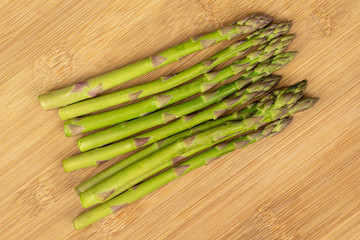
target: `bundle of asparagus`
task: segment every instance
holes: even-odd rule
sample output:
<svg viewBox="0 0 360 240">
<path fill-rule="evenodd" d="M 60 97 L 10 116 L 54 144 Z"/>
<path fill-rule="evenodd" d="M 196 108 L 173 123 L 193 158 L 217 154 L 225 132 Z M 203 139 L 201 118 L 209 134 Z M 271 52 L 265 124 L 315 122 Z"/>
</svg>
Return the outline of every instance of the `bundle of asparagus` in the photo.
<svg viewBox="0 0 360 240">
<path fill-rule="evenodd" d="M 285 116 L 293 114 L 298 111 L 299 105 L 303 108 L 303 102 L 296 103 L 301 97 L 306 85 L 306 81 L 303 81 L 290 87 L 279 89 L 265 96 L 257 103 L 250 105 L 242 111 L 244 115 L 250 112 L 250 116 L 240 121 L 232 122 L 200 132 L 188 137 L 180 139 L 173 143 L 159 150 L 122 169 L 111 176 L 85 191 L 80 194 L 80 199 L 84 207 L 89 207 L 97 203 L 100 203 L 110 199 L 128 188 L 152 175 L 152 169 L 159 171 L 171 165 L 175 162 L 184 158 L 183 153 L 190 151 L 194 153 L 212 145 L 221 139 L 225 138 L 229 135 L 237 133 L 238 134 L 247 132 L 256 129 L 260 126 Z"/>
<path fill-rule="evenodd" d="M 67 137 L 110 126 L 111 127 L 78 139 L 78 146 L 82 153 L 63 160 L 63 167 L 66 172 L 98 165 L 122 154 L 141 148 L 143 149 L 78 185 L 75 189 L 83 206 L 87 208 L 99 204 L 95 207 L 74 219 L 75 229 L 81 229 L 106 216 L 118 211 L 125 206 L 177 178 L 228 153 L 280 132 L 291 122 L 293 114 L 310 108 L 317 102 L 317 98 L 304 98 L 303 93 L 308 82 L 304 80 L 293 85 L 272 90 L 280 80 L 280 76 L 270 75 L 294 59 L 296 52 L 283 52 L 296 36 L 286 35 L 291 26 L 290 22 L 268 24 L 272 21 L 270 17 L 258 14 L 240 20 L 233 24 L 208 34 L 198 37 L 193 37 L 188 41 L 150 57 L 117 70 L 69 87 L 38 96 L 43 109 L 62 107 L 58 111 L 60 118 L 66 121 L 63 128 Z M 207 59 L 173 76 L 165 76 L 151 82 L 97 97 L 96 95 L 174 61 L 224 40 L 229 40 L 244 34 L 249 34 L 245 39 L 237 41 L 227 48 Z M 88 116 L 83 115 L 151 95 L 148 99 L 113 110 Z M 243 54 L 247 55 L 220 70 L 212 70 L 228 60 Z M 195 97 L 182 103 L 177 103 L 191 96 Z M 236 75 L 238 80 L 232 81 L 228 79 Z M 189 81 L 201 75 L 197 80 Z"/>
</svg>

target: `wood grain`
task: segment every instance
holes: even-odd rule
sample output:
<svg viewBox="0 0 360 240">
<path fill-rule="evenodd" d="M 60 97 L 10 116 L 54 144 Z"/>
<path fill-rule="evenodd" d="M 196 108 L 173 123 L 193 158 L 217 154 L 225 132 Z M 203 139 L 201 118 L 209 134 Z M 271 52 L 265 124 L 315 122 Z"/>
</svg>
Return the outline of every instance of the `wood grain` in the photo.
<svg viewBox="0 0 360 240">
<path fill-rule="evenodd" d="M 0 2 L 0 99 L 1 103 L 0 148 L 0 202 L 1 239 L 360 239 L 360 57 L 360 4 L 359 0 L 257 1 L 205 0 L 109 1 L 62 1 L 58 0 L 18 1 L 5 0 Z M 61 160 L 78 152 L 75 144 L 76 138 L 66 138 L 56 111 L 43 112 L 37 100 L 37 95 L 118 68 L 186 40 L 190 36 L 213 30 L 240 17 L 255 12 L 263 12 L 273 16 L 278 20 L 293 20 L 293 31 L 297 36 L 290 49 L 299 51 L 298 58 L 278 73 L 283 75 L 282 85 L 293 83 L 305 78 L 309 79 L 308 95 L 322 98 L 314 109 L 297 115 L 289 128 L 282 134 L 226 156 L 219 161 L 186 175 L 138 201 L 116 214 L 78 232 L 73 229 L 72 219 L 84 210 L 72 188 L 86 178 L 108 166 L 65 174 L 61 167 Z M 120 87 L 122 88 L 154 79 L 164 74 L 175 73 L 210 55 L 229 43 L 224 43 L 158 70 Z"/>
</svg>

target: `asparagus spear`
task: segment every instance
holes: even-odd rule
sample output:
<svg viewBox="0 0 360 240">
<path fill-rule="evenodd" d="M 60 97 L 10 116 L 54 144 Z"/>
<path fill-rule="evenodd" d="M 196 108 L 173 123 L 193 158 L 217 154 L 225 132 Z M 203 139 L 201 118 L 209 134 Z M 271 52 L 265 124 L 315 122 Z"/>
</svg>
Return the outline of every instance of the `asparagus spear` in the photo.
<svg viewBox="0 0 360 240">
<path fill-rule="evenodd" d="M 107 202 L 97 206 L 75 218 L 73 222 L 76 230 L 86 227 L 100 219 L 116 212 L 127 205 L 135 201 L 174 180 L 197 168 L 210 163 L 214 160 L 232 151 L 242 148 L 266 138 L 274 135 L 280 132 L 291 122 L 292 118 L 288 117 L 269 124 L 253 133 L 248 134 L 226 144 L 219 144 L 212 148 L 156 176 L 129 189 Z"/>
<path fill-rule="evenodd" d="M 198 102 L 201 102 L 202 97 L 180 104 L 146 116 L 141 118 L 136 119 L 129 122 L 122 123 L 108 129 L 88 135 L 82 138 L 78 139 L 78 146 L 81 151 L 87 151 L 124 138 L 157 125 L 163 124 L 164 122 L 154 120 L 155 118 L 160 120 L 159 115 L 166 113 L 176 115 L 175 119 L 200 109 L 211 104 L 210 102 L 203 103 L 198 105 L 194 105 Z M 262 76 L 266 76 L 279 69 L 289 62 L 295 57 L 296 53 L 291 52 L 289 53 L 279 54 L 270 60 L 260 64 L 252 71 L 248 71 L 242 74 L 240 80 L 243 83 L 255 82 L 259 80 Z M 231 86 L 235 84 L 234 82 L 224 86 Z M 122 148 L 118 151 L 123 151 L 127 152 L 125 148 Z M 207 93 L 202 96 L 211 95 L 213 93 Z M 144 137 L 147 138 L 152 135 L 149 135 Z"/>
<path fill-rule="evenodd" d="M 125 159 L 119 162 L 105 170 L 97 174 L 89 179 L 78 185 L 74 190 L 79 194 L 84 191 L 117 172 L 126 167 L 134 163 L 148 155 L 156 151 L 169 145 L 182 138 L 188 137 L 198 132 L 206 130 L 219 125 L 223 124 L 228 121 L 239 120 L 243 119 L 251 115 L 247 112 L 238 111 L 228 116 L 222 117 L 216 120 L 207 122 L 192 128 L 171 136 L 161 141 L 157 141 L 148 147 L 139 151 Z M 275 77 L 273 83 L 274 86 L 280 77 Z"/>
<path fill-rule="evenodd" d="M 91 99 L 60 108 L 58 112 L 62 120 L 65 120 L 93 112 L 139 98 L 145 97 L 154 94 L 165 91 L 209 71 L 211 69 L 233 56 L 240 55 L 245 52 L 252 46 L 256 46 L 263 43 L 263 46 L 259 47 L 257 52 L 263 50 L 268 41 L 284 33 L 290 29 L 290 23 L 283 23 L 274 25 L 264 29 L 259 30 L 259 33 L 251 37 L 249 36 L 247 41 L 241 41 L 234 44 L 229 48 L 198 64 L 190 68 L 171 77 L 167 76 L 151 82 L 122 90 L 102 96 Z M 177 102 L 173 98 L 180 93 L 186 98 L 185 93 L 188 97 L 201 91 L 205 91 L 214 85 L 215 80 L 211 81 L 216 75 L 216 73 L 204 75 L 201 79 L 197 80 L 197 84 L 193 83 L 185 91 L 176 90 L 168 93 L 164 93 L 149 102 L 158 106 L 163 106 L 167 101 L 172 102 Z M 293 37 L 289 35 L 286 39 L 282 38 L 282 45 L 287 46 Z M 277 41 L 273 41 L 270 45 L 281 44 Z M 253 58 L 256 57 L 256 52 L 248 56 Z M 267 47 L 268 53 L 272 52 L 271 47 Z M 133 105 L 129 110 L 137 109 Z M 148 108 L 151 104 L 142 105 Z M 142 109 L 140 105 L 138 109 Z M 280 31 L 276 30 L 283 29 Z M 97 115 L 103 117 L 105 116 Z"/>
<path fill-rule="evenodd" d="M 211 146 L 221 139 L 236 133 L 239 134 L 254 130 L 270 122 L 294 113 L 291 109 L 302 95 L 306 85 L 306 81 L 303 81 L 289 87 L 279 89 L 266 96 L 258 103 L 243 111 L 256 111 L 252 116 L 238 122 L 231 122 L 196 134 L 187 138 L 181 139 L 174 143 L 149 155 L 137 162 L 123 169 L 106 179 L 85 191 L 80 194 L 80 199 L 83 206 L 88 207 L 108 200 L 127 189 L 129 183 L 135 184 L 145 179 L 146 174 L 154 169 L 159 167 L 167 162 L 176 160 L 186 152 L 201 148 L 203 146 Z"/>
<path fill-rule="evenodd" d="M 211 33 L 198 37 L 194 37 L 187 41 L 157 54 L 109 73 L 90 79 L 84 82 L 77 83 L 71 86 L 40 95 L 39 100 L 42 107 L 47 110 L 67 105 L 89 98 L 93 97 L 102 92 L 138 77 L 177 60 L 182 57 L 210 46 L 217 42 L 232 38 L 242 34 L 251 33 L 269 24 L 272 19 L 267 16 L 261 15 L 254 15 L 240 20 L 234 24 L 223 28 Z"/>
</svg>

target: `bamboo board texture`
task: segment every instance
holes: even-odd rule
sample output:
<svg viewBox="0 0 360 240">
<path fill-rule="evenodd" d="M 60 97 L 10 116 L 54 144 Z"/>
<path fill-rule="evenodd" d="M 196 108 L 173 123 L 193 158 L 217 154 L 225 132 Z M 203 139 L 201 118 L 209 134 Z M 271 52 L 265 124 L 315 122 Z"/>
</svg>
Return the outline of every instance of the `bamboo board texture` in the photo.
<svg viewBox="0 0 360 240">
<path fill-rule="evenodd" d="M 1 95 L 0 160 L 0 211 L 0 239 L 360 239 L 360 15 L 360 2 L 356 0 L 321 0 L 297 1 L 287 0 L 267 1 L 193 0 L 71 1 L 53 0 L 23 1 L 3 0 L 0 4 L 0 88 Z M 306 95 L 320 97 L 319 103 L 311 110 L 297 115 L 291 125 L 281 134 L 230 154 L 167 185 L 109 217 L 81 231 L 74 231 L 71 220 L 83 211 L 73 187 L 121 158 L 116 159 L 100 167 L 66 174 L 61 167 L 61 160 L 78 152 L 75 138 L 66 138 L 63 133 L 62 123 L 55 111 L 43 111 L 38 103 L 37 95 L 123 66 L 182 42 L 191 36 L 209 32 L 248 14 L 262 11 L 278 20 L 293 20 L 292 30 L 297 36 L 289 49 L 299 51 L 297 59 L 276 74 L 284 75 L 280 85 L 287 85 L 306 78 L 310 81 Z M 120 87 L 122 88 L 154 79 L 162 75 L 180 71 L 229 44 L 223 43 L 190 56 L 179 63 L 172 64 Z"/>
</svg>

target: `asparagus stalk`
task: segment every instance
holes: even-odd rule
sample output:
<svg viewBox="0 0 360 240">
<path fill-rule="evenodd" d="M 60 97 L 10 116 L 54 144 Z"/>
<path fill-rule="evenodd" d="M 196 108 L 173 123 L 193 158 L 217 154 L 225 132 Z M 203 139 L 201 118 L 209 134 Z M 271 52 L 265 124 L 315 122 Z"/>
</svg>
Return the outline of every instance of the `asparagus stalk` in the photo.
<svg viewBox="0 0 360 240">
<path fill-rule="evenodd" d="M 177 116 L 173 118 L 177 118 L 200 109 L 211 104 L 212 103 L 207 102 L 200 105 L 194 105 L 198 102 L 201 102 L 202 97 L 180 104 L 146 116 L 141 118 L 136 119 L 129 122 L 122 123 L 108 129 L 88 135 L 82 138 L 78 139 L 78 146 L 81 151 L 87 151 L 127 137 L 139 132 L 157 125 L 162 124 L 166 122 L 155 121 L 155 116 L 158 120 L 160 118 L 156 116 L 166 113 L 170 113 Z M 260 64 L 253 70 L 243 73 L 239 81 L 241 81 L 243 86 L 248 83 L 258 81 L 261 77 L 266 76 L 279 69 L 289 62 L 295 57 L 296 53 L 291 52 L 289 53 L 279 54 L 271 59 Z M 128 152 L 126 148 L 121 147 L 122 153 Z M 237 83 L 232 83 L 223 86 L 232 86 Z M 202 96 L 212 95 L 214 93 L 206 93 Z M 147 139 L 150 135 L 144 137 Z"/>
<path fill-rule="evenodd" d="M 180 58 L 210 46 L 215 43 L 235 37 L 242 34 L 252 33 L 258 29 L 264 27 L 270 23 L 272 19 L 267 16 L 261 15 L 254 15 L 240 20 L 234 24 L 223 28 L 211 33 L 198 37 L 194 37 L 187 41 L 157 54 L 103 75 L 90 79 L 84 82 L 77 83 L 71 86 L 40 95 L 39 100 L 42 107 L 47 110 L 67 105 L 89 98 L 93 97 L 102 92 L 138 77 L 170 63 L 176 61 Z"/>
<path fill-rule="evenodd" d="M 270 137 L 280 132 L 291 122 L 292 118 L 288 117 L 269 124 L 263 128 L 256 131 L 256 132 L 248 134 L 226 144 L 219 144 L 214 147 L 158 175 L 142 183 L 131 188 L 107 202 L 97 206 L 75 218 L 73 222 L 76 230 L 86 227 L 100 219 L 116 212 L 127 205 L 156 190 L 159 188 L 197 168 L 210 163 L 214 160 L 232 151 L 242 148 L 259 141 L 267 137 Z"/>
<path fill-rule="evenodd" d="M 200 63 L 190 68 L 171 77 L 167 76 L 151 82 L 122 90 L 102 96 L 76 103 L 70 105 L 59 109 L 58 112 L 62 120 L 65 120 L 97 111 L 102 109 L 120 104 L 138 98 L 144 97 L 165 91 L 209 71 L 210 70 L 231 57 L 235 56 L 235 54 L 240 55 L 245 52 L 251 47 L 263 43 L 256 52 L 249 55 L 249 63 L 253 58 L 257 57 L 256 53 L 263 52 L 266 42 L 283 33 L 290 29 L 290 23 L 283 23 L 274 25 L 258 31 L 262 32 L 247 38 L 249 40 L 237 42 L 227 49 Z M 139 104 L 127 108 L 125 111 L 143 110 L 142 106 L 149 108 L 153 105 L 161 107 L 172 103 L 180 100 L 197 93 L 205 91 L 213 86 L 217 82 L 224 80 L 220 78 L 215 78 L 216 73 L 206 74 L 200 79 L 193 83 L 182 91 L 180 89 L 164 93 L 159 96 L 155 97 L 150 101 L 148 100 L 136 109 Z M 285 46 L 291 42 L 293 35 L 285 38 L 274 40 L 269 45 L 281 44 Z M 101 114 L 97 114 L 98 118 L 103 118 L 107 115 Z M 264 49 L 271 53 L 271 47 Z M 182 96 L 179 100 L 173 98 L 177 96 Z M 121 121 L 129 120 L 135 117 L 131 117 Z M 134 116 L 137 117 L 142 115 L 140 113 Z M 258 60 L 262 59 L 266 60 L 264 56 Z M 126 116 L 132 116 L 130 112 Z M 277 29 L 283 29 L 278 32 Z M 276 43 L 280 41 L 282 43 Z M 116 113 L 114 111 L 112 115 Z"/>
<path fill-rule="evenodd" d="M 84 191 L 110 176 L 114 174 L 124 168 L 134 163 L 148 155 L 156 151 L 169 145 L 182 138 L 188 137 L 198 132 L 206 130 L 219 125 L 223 124 L 228 121 L 238 120 L 243 119 L 249 116 L 249 112 L 238 111 L 228 116 L 222 117 L 216 120 L 207 122 L 192 128 L 171 136 L 161 141 L 156 142 L 146 148 L 139 151 L 125 159 L 119 162 L 105 170 L 97 174 L 89 179 L 78 185 L 74 190 L 79 194 Z M 275 77 L 272 83 L 274 86 L 280 77 Z M 170 133 L 166 135 L 171 135 Z"/>
<path fill-rule="evenodd" d="M 186 152 L 206 146 L 211 146 L 221 139 L 236 133 L 239 134 L 254 130 L 268 123 L 293 113 L 291 110 L 301 96 L 306 86 L 306 81 L 302 81 L 292 86 L 276 90 L 264 98 L 258 103 L 251 106 L 250 110 L 257 110 L 252 116 L 238 122 L 232 122 L 201 132 L 189 137 L 181 139 L 174 143 L 149 155 L 137 162 L 123 169 L 106 179 L 85 191 L 80 194 L 80 199 L 83 206 L 86 207 L 109 200 L 126 189 L 129 183 L 135 184 L 145 179 L 144 176 L 154 169 L 159 167 L 167 162 L 176 160 Z"/>
</svg>

